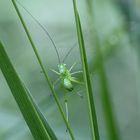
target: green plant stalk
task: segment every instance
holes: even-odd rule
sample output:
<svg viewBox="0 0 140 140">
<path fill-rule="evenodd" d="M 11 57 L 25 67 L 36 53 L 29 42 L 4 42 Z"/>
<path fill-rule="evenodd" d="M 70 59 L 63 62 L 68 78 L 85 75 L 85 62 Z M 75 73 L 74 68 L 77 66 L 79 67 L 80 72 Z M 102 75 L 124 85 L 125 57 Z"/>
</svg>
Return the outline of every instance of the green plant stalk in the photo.
<svg viewBox="0 0 140 140">
<path fill-rule="evenodd" d="M 76 24 L 77 34 L 79 44 L 81 59 L 83 67 L 83 72 L 84 78 L 87 94 L 88 104 L 89 112 L 91 128 L 92 140 L 99 140 L 100 138 L 99 139 L 99 134 L 97 120 L 95 107 L 94 103 L 92 90 L 90 78 L 88 67 L 86 54 L 84 41 L 82 31 L 82 29 L 79 16 L 77 9 L 76 2 L 77 1 L 73 0 L 73 4 L 75 17 Z"/>
<path fill-rule="evenodd" d="M 55 135 L 50 127 L 44 117 L 40 112 L 37 105 L 36 105 L 29 92 L 25 87 L 24 85 L 17 74 L 6 53 L 3 46 L 0 41 L 0 69 L 1 69 L 3 74 L 16 101 L 22 113 L 24 118 L 30 129 L 32 134 L 36 140 L 57 140 L 56 136 Z"/>
<path fill-rule="evenodd" d="M 112 107 L 111 101 L 110 94 L 109 90 L 106 76 L 104 68 L 104 62 L 103 55 L 101 51 L 101 46 L 100 41 L 98 35 L 98 33 L 95 26 L 96 26 L 96 24 L 93 18 L 94 14 L 93 9 L 93 4 L 92 2 L 94 1 L 89 0 L 87 1 L 91 1 L 86 5 L 88 5 L 89 21 L 90 27 L 92 27 L 91 34 L 92 40 L 96 41 L 91 43 L 94 44 L 95 44 L 95 48 L 96 50 L 97 56 L 98 70 L 99 74 L 100 82 L 102 88 L 101 92 L 103 104 L 105 116 L 106 118 L 106 123 L 108 128 L 110 140 L 120 140 L 117 126 L 116 126 Z M 94 28 L 93 26 L 94 24 Z"/>
<path fill-rule="evenodd" d="M 119 137 L 117 127 L 115 123 L 113 112 L 110 95 L 110 92 L 109 92 L 107 80 L 104 68 L 104 62 L 103 57 L 101 53 L 99 41 L 97 37 L 96 38 L 96 44 L 97 48 L 96 46 L 97 57 L 100 62 L 98 65 L 98 70 L 99 74 L 100 82 L 102 89 L 101 88 L 102 98 L 104 109 L 104 111 L 106 119 L 106 123 L 108 127 L 109 132 L 110 140 L 120 140 Z"/>
<path fill-rule="evenodd" d="M 59 110 L 66 125 L 70 135 L 72 139 L 73 140 L 75 140 L 72 130 L 68 122 L 67 121 L 66 117 L 59 102 L 58 98 L 55 92 L 51 82 L 50 81 L 48 76 L 45 70 L 45 67 L 44 67 L 40 57 L 38 53 L 34 43 L 30 34 L 28 31 L 28 30 L 24 21 L 20 13 L 16 4 L 15 0 L 12 0 L 12 2 L 19 17 L 22 24 L 27 35 L 32 47 L 34 51 L 38 61 L 42 70 L 47 81 L 51 91 L 55 100 Z"/>
</svg>

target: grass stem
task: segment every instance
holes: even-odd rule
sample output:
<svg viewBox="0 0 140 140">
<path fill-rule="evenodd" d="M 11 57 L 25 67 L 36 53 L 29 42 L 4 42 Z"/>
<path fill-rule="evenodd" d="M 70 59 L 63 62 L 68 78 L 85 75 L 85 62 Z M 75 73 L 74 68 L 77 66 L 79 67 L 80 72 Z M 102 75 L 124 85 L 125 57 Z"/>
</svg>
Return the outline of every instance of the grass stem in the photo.
<svg viewBox="0 0 140 140">
<path fill-rule="evenodd" d="M 28 31 L 28 30 L 24 21 L 21 14 L 20 13 L 16 4 L 15 0 L 12 0 L 12 2 L 19 17 L 22 24 L 27 35 L 33 49 L 39 63 L 42 70 L 47 81 L 51 91 L 55 100 L 59 110 L 66 125 L 69 131 L 70 137 L 71 135 L 72 140 L 76 140 L 75 139 L 73 135 L 72 130 L 68 122 L 67 121 L 66 117 L 59 102 L 59 100 L 55 92 L 52 84 L 51 81 L 50 81 L 44 66 L 43 65 L 43 64 L 37 50 L 30 34 Z"/>
</svg>

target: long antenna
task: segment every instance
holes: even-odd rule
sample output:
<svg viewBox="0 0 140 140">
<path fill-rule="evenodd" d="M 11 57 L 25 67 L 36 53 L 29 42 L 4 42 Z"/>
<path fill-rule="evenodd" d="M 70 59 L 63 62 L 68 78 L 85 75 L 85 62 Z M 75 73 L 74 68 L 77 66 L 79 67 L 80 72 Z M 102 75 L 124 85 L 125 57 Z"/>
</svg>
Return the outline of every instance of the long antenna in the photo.
<svg viewBox="0 0 140 140">
<path fill-rule="evenodd" d="M 68 50 L 68 51 L 64 58 L 63 57 L 62 63 L 64 63 L 64 62 L 67 58 L 71 52 L 76 46 L 77 42 Z"/>
<path fill-rule="evenodd" d="M 58 59 L 59 63 L 61 63 L 61 62 L 60 58 L 59 53 L 55 44 L 55 43 L 52 38 L 50 34 L 47 30 L 46 27 L 43 26 L 31 13 L 18 1 L 16 2 L 31 16 L 42 29 L 46 34 L 48 38 L 49 36 L 49 38 L 51 41 L 55 49 Z"/>
</svg>

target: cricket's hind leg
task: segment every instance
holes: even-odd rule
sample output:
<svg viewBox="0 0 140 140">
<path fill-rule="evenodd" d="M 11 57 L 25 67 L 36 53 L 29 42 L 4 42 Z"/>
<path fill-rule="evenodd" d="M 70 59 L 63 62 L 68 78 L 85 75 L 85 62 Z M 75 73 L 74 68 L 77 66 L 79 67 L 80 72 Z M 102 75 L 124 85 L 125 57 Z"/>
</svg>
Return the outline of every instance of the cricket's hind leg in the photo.
<svg viewBox="0 0 140 140">
<path fill-rule="evenodd" d="M 79 90 L 81 91 L 76 92 L 76 96 L 77 94 L 80 98 L 84 98 L 84 97 L 80 92 L 84 90 Z"/>
<path fill-rule="evenodd" d="M 65 106 L 66 118 L 66 119 L 69 124 L 69 116 L 68 105 L 68 101 L 65 97 L 64 103 L 65 101 Z M 68 128 L 66 128 L 66 132 L 68 132 Z"/>
<path fill-rule="evenodd" d="M 76 92 L 72 93 L 70 93 L 72 94 L 67 96 L 65 95 L 64 99 L 65 107 L 66 119 L 69 124 L 69 113 L 68 104 L 68 100 L 71 96 L 76 95 L 78 95 L 82 100 L 83 98 L 83 96 L 80 92 L 79 90 L 78 92 L 74 93 Z M 66 132 L 68 132 L 68 128 L 66 128 Z M 69 92 L 68 94 L 70 94 Z M 82 91 L 82 90 L 81 89 L 81 91 Z"/>
<path fill-rule="evenodd" d="M 78 95 L 82 100 L 84 97 L 80 92 L 84 90 L 74 91 L 73 89 L 73 93 L 69 92 L 67 96 L 67 100 L 68 99 L 72 96 L 74 95 Z"/>
</svg>

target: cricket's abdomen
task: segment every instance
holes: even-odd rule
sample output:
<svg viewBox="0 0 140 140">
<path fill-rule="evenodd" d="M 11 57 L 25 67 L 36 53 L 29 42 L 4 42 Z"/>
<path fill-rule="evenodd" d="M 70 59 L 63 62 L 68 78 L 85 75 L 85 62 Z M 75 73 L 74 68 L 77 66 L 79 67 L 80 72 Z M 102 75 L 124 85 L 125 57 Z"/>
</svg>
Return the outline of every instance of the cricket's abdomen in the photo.
<svg viewBox="0 0 140 140">
<path fill-rule="evenodd" d="M 68 78 L 64 78 L 63 80 L 63 84 L 64 88 L 68 90 L 68 91 L 72 91 L 73 90 L 73 86 L 71 82 Z"/>
</svg>

